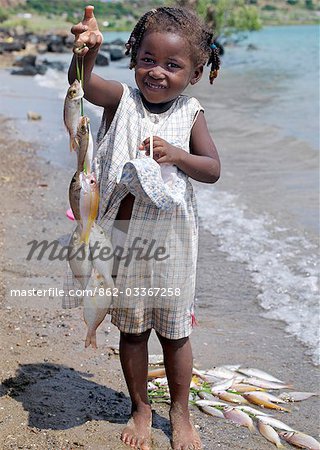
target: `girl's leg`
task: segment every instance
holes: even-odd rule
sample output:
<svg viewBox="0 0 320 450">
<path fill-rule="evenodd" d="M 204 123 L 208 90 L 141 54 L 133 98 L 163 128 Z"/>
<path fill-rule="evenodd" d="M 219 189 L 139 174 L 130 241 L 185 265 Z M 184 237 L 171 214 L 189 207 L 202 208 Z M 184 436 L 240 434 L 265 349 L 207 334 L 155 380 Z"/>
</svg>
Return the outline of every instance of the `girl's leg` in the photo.
<svg viewBox="0 0 320 450">
<path fill-rule="evenodd" d="M 193 360 L 191 346 L 189 337 L 177 340 L 173 340 L 167 339 L 158 334 L 159 339 L 163 349 L 166 372 L 170 391 L 171 401 L 170 418 L 172 430 L 172 446 L 174 450 L 197 450 L 202 448 L 200 437 L 194 428 L 190 420 L 188 402 L 189 404 L 189 391 L 192 374 Z"/>
<path fill-rule="evenodd" d="M 149 330 L 138 335 L 123 333 L 120 334 L 120 358 L 123 371 L 128 388 L 132 403 L 132 416 L 122 433 L 121 439 L 125 443 L 133 448 L 144 450 L 149 450 L 151 445 L 150 443 L 151 437 L 151 424 L 152 414 L 148 399 L 147 390 L 148 354 L 147 345 L 151 330 Z"/>
</svg>

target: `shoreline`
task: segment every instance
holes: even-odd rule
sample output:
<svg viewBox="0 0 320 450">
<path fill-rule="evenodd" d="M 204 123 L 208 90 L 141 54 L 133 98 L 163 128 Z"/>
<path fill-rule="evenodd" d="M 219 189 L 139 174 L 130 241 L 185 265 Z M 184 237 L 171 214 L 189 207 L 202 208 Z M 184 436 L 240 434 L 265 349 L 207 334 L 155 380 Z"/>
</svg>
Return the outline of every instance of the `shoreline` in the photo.
<svg viewBox="0 0 320 450">
<path fill-rule="evenodd" d="M 4 363 L 0 373 L 0 446 L 4 449 L 30 446 L 40 450 L 54 448 L 58 450 L 76 448 L 97 450 L 126 448 L 119 440 L 120 433 L 129 413 L 129 402 L 117 355 L 118 331 L 106 320 L 98 333 L 99 350 L 95 351 L 82 349 L 85 329 L 80 310 L 62 310 L 58 298 L 35 298 L 22 305 L 20 299 L 8 298 L 8 289 L 18 287 L 43 289 L 54 285 L 61 286 L 63 269 L 57 262 L 25 261 L 25 243 L 36 236 L 55 238 L 67 233 L 71 226 L 64 216 L 69 171 L 62 169 L 56 170 L 42 158 L 32 144 L 15 140 L 14 121 L 3 118 L 1 122 L 2 134 L 1 144 L 4 166 L 8 168 L 2 188 L 2 196 L 5 200 L 1 217 L 1 226 L 5 231 L 4 244 L 1 248 L 1 263 L 5 279 L 1 280 L 1 293 L 7 292 L 1 299 L 0 317 L 2 325 L 0 332 L 0 347 Z M 256 299 L 258 293 L 244 264 L 230 261 L 227 255 L 221 251 L 218 239 L 201 228 L 200 239 L 197 292 L 198 304 L 196 313 L 199 324 L 191 335 L 196 366 L 206 369 L 222 364 L 240 364 L 260 368 L 293 383 L 296 390 L 317 390 L 319 385 L 319 372 L 304 354 L 305 348 L 285 333 L 281 323 L 260 317 L 262 310 Z M 206 450 L 220 449 L 225 450 L 266 450 L 272 447 L 257 432 L 253 434 L 226 421 L 215 420 L 192 407 L 192 417 L 200 432 Z M 291 415 L 275 414 L 276 417 L 317 438 L 319 432 L 317 418 L 319 399 L 315 398 L 291 405 Z M 153 450 L 169 449 L 168 405 L 154 405 Z M 159 353 L 159 345 L 153 333 L 149 348 L 151 353 Z M 214 322 L 208 321 L 208 308 L 214 308 Z M 3 195 L 9 189 L 10 197 Z M 4 152 L 4 148 L 10 148 L 11 152 Z"/>
</svg>

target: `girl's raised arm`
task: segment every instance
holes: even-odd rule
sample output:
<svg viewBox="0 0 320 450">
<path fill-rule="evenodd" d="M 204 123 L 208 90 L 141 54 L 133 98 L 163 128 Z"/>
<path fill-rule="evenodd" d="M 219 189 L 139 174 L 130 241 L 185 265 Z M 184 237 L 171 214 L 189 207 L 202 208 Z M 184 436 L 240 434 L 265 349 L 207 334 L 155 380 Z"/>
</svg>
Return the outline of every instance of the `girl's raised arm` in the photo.
<svg viewBox="0 0 320 450">
<path fill-rule="evenodd" d="M 93 13 L 94 7 L 89 5 L 85 9 L 84 17 L 82 21 L 76 25 L 72 27 L 71 32 L 75 35 L 74 50 L 74 55 L 69 69 L 68 76 L 70 84 L 76 79 L 76 58 L 81 55 L 84 66 L 84 82 L 83 86 L 86 99 L 93 104 L 107 108 L 115 109 L 118 106 L 123 90 L 122 84 L 116 81 L 106 80 L 92 73 L 94 66 L 97 54 L 102 43 L 103 38 Z"/>
</svg>

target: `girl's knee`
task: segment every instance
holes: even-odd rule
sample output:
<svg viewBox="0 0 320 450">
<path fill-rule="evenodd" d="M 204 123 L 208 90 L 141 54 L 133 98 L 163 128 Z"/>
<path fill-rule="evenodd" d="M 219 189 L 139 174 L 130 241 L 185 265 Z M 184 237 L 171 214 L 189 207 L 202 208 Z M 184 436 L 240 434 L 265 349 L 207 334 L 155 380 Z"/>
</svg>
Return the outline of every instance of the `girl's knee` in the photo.
<svg viewBox="0 0 320 450">
<path fill-rule="evenodd" d="M 178 349 L 182 347 L 188 343 L 189 341 L 189 337 L 186 337 L 178 339 L 169 339 L 162 336 L 158 333 L 157 334 L 158 338 L 163 348 L 164 347 L 169 347 L 173 349 Z"/>
<path fill-rule="evenodd" d="M 134 344 L 142 343 L 148 341 L 150 334 L 151 330 L 147 330 L 147 331 L 137 334 L 135 334 L 120 332 L 120 336 L 121 340 L 127 343 Z"/>
</svg>

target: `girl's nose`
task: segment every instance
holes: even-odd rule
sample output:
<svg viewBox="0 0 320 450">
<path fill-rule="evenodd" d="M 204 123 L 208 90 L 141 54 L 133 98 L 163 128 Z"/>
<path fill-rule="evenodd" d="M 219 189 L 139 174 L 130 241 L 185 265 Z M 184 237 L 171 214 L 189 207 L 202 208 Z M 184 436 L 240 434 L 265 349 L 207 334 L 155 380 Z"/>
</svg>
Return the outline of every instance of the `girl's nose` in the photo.
<svg viewBox="0 0 320 450">
<path fill-rule="evenodd" d="M 155 79 L 163 79 L 164 77 L 163 71 L 161 67 L 159 66 L 152 68 L 149 72 L 149 76 Z"/>
</svg>

